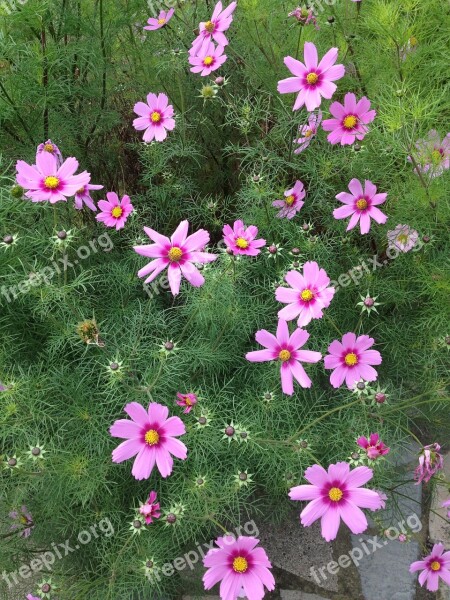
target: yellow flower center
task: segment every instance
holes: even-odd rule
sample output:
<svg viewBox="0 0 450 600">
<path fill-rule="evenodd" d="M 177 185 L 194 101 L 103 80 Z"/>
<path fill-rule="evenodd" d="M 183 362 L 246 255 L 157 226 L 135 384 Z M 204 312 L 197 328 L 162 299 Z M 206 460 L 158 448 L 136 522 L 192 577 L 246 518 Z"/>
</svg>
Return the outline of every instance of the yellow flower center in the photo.
<svg viewBox="0 0 450 600">
<path fill-rule="evenodd" d="M 165 18 L 160 18 L 162 19 L 158 19 L 158 24 L 161 25 L 165 24 L 166 20 Z"/>
<path fill-rule="evenodd" d="M 172 247 L 169 252 L 168 255 L 169 259 L 173 262 L 178 262 L 181 258 L 183 254 L 182 250 L 180 248 L 176 247 Z"/>
<path fill-rule="evenodd" d="M 123 209 L 119 206 L 115 206 L 117 207 L 114 207 L 111 213 L 114 218 L 119 218 L 121 217 L 123 213 Z"/>
<path fill-rule="evenodd" d="M 247 559 L 241 556 L 237 556 L 233 561 L 233 570 L 238 573 L 244 573 L 247 571 L 248 567 L 248 563 Z"/>
<path fill-rule="evenodd" d="M 185 404 L 188 406 L 192 406 L 192 402 L 191 401 L 188 397 L 185 397 Z"/>
<path fill-rule="evenodd" d="M 358 362 L 358 358 L 356 354 L 352 352 L 347 354 L 346 355 L 344 359 L 346 365 L 349 366 L 355 366 Z"/>
<path fill-rule="evenodd" d="M 54 148 L 53 144 L 45 144 L 44 147 L 44 151 L 52 153 L 54 152 Z"/>
<path fill-rule="evenodd" d="M 292 206 L 296 199 L 294 195 L 289 195 L 289 196 L 285 198 L 285 202 L 288 206 Z"/>
<path fill-rule="evenodd" d="M 45 178 L 44 183 L 45 187 L 48 189 L 56 189 L 61 181 L 56 177 L 54 176 L 49 176 Z"/>
<path fill-rule="evenodd" d="M 248 241 L 241 237 L 238 237 L 236 240 L 236 244 L 240 249 L 244 249 L 248 248 L 249 244 Z"/>
<path fill-rule="evenodd" d="M 152 446 L 158 443 L 160 438 L 159 434 L 156 430 L 150 429 L 145 435 L 145 442 L 150 446 Z"/>
<path fill-rule="evenodd" d="M 416 37 L 415 36 L 411 36 L 409 40 L 410 45 L 413 47 L 417 45 L 418 41 Z"/>
<path fill-rule="evenodd" d="M 213 63 L 214 59 L 212 56 L 206 56 L 203 62 L 205 66 L 209 66 Z"/>
<path fill-rule="evenodd" d="M 367 208 L 368 204 L 366 199 L 362 198 L 359 198 L 356 203 L 356 207 L 360 210 L 364 210 Z"/>
<path fill-rule="evenodd" d="M 307 75 L 306 80 L 308 84 L 312 85 L 316 84 L 319 78 L 319 77 L 316 73 L 312 72 Z"/>
<path fill-rule="evenodd" d="M 24 525 L 28 524 L 29 522 L 26 516 L 22 515 L 19 518 L 20 523 Z"/>
<path fill-rule="evenodd" d="M 403 233 L 399 235 L 398 235 L 396 239 L 401 244 L 406 244 L 408 240 L 408 238 L 407 234 Z"/>
<path fill-rule="evenodd" d="M 159 112 L 155 111 L 156 112 L 152 112 L 151 117 L 150 115 L 151 120 L 153 123 L 157 123 L 161 121 L 161 115 Z"/>
<path fill-rule="evenodd" d="M 291 353 L 288 350 L 284 349 L 285 350 L 281 350 L 279 354 L 279 359 L 283 362 L 289 361 L 291 357 Z"/>
<path fill-rule="evenodd" d="M 358 118 L 354 115 L 348 115 L 343 119 L 343 124 L 344 128 L 349 129 L 353 129 L 356 125 L 358 122 Z"/>
<path fill-rule="evenodd" d="M 313 133 L 311 129 L 308 129 L 304 134 L 305 137 L 310 137 Z"/>
<path fill-rule="evenodd" d="M 205 24 L 205 30 L 209 33 L 213 33 L 215 28 L 215 24 L 211 21 L 207 21 Z"/>
<path fill-rule="evenodd" d="M 434 150 L 431 154 L 432 162 L 435 164 L 439 164 L 442 160 L 443 156 L 439 150 Z"/>
<path fill-rule="evenodd" d="M 313 292 L 311 290 L 307 289 L 306 289 L 302 291 L 300 295 L 302 300 L 306 302 L 308 302 L 312 300 L 314 296 Z"/>
<path fill-rule="evenodd" d="M 334 502 L 338 502 L 342 499 L 343 495 L 343 494 L 342 490 L 336 487 L 334 487 L 329 490 L 328 495 L 330 500 Z"/>
<path fill-rule="evenodd" d="M 437 561 L 433 561 L 430 566 L 431 570 L 434 571 L 439 571 L 441 567 L 441 564 Z"/>
</svg>

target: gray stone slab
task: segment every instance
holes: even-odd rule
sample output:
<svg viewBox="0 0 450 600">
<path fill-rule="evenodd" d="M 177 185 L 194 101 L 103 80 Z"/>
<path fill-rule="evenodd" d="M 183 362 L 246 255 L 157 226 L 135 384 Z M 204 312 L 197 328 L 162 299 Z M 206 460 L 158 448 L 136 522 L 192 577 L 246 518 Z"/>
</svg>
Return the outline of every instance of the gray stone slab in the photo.
<svg viewBox="0 0 450 600">
<path fill-rule="evenodd" d="M 441 485 L 435 487 L 431 505 L 431 509 L 429 523 L 429 537 L 433 543 L 442 542 L 446 548 L 450 548 L 450 523 L 447 517 L 448 508 L 442 508 L 441 506 L 443 502 L 449 499 L 449 494 L 446 485 Z M 443 472 L 447 481 L 450 481 L 450 452 L 444 456 L 444 467 Z M 435 510 L 437 514 L 431 512 Z"/>
<path fill-rule="evenodd" d="M 281 599 L 284 600 L 328 600 L 327 598 L 314 594 L 307 593 L 299 591 L 287 590 L 280 590 Z"/>
</svg>

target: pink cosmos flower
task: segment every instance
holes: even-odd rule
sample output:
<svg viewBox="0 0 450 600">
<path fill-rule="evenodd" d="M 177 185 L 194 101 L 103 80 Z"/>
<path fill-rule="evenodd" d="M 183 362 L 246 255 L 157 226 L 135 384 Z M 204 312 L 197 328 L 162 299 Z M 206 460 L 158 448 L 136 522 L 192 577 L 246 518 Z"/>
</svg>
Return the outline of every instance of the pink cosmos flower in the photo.
<svg viewBox="0 0 450 600">
<path fill-rule="evenodd" d="M 128 195 L 123 196 L 122 200 L 119 200 L 118 195 L 114 192 L 108 192 L 106 195 L 108 200 L 99 200 L 98 205 L 101 211 L 95 218 L 99 221 L 104 223 L 106 227 L 114 227 L 118 230 L 122 229 L 124 226 L 130 213 L 134 210 L 133 206 Z"/>
<path fill-rule="evenodd" d="M 242 220 L 236 220 L 232 228 L 227 224 L 223 227 L 224 241 L 227 247 L 231 249 L 234 255 L 257 256 L 260 252 L 259 248 L 261 248 L 266 245 L 266 240 L 262 239 L 255 239 L 258 233 L 258 228 L 252 225 L 246 228 Z"/>
<path fill-rule="evenodd" d="M 257 342 L 266 348 L 265 350 L 253 351 L 246 354 L 246 359 L 251 362 L 261 362 L 278 360 L 281 364 L 280 372 L 281 376 L 282 389 L 285 394 L 294 395 L 293 377 L 297 380 L 301 387 L 306 388 L 311 387 L 312 383 L 300 362 L 315 363 L 321 360 L 322 356 L 319 352 L 304 350 L 300 350 L 307 341 L 310 336 L 308 332 L 298 327 L 290 336 L 287 322 L 282 319 L 279 319 L 276 336 L 265 330 L 260 330 L 256 333 L 255 338 Z"/>
<path fill-rule="evenodd" d="M 357 102 L 354 93 L 347 93 L 344 98 L 344 105 L 338 102 L 333 102 L 330 106 L 330 113 L 336 118 L 324 120 L 322 124 L 323 130 L 332 132 L 326 137 L 331 144 L 336 144 L 339 142 L 343 145 L 348 145 L 352 144 L 357 140 L 362 140 L 368 132 L 367 124 L 373 121 L 376 115 L 376 110 L 370 110 L 370 101 L 364 96 Z"/>
<path fill-rule="evenodd" d="M 360 181 L 354 178 L 350 182 L 348 186 L 351 193 L 341 192 L 335 196 L 345 205 L 334 210 L 333 215 L 335 219 L 342 219 L 351 216 L 350 220 L 347 227 L 347 231 L 353 229 L 360 221 L 360 226 L 361 234 L 368 234 L 370 227 L 372 217 L 378 224 L 384 224 L 387 220 L 387 216 L 379 210 L 376 206 L 384 203 L 388 193 L 383 193 L 377 194 L 377 187 L 369 180 L 365 180 L 364 191 Z"/>
<path fill-rule="evenodd" d="M 224 46 L 219 46 L 215 47 L 214 43 L 207 38 L 206 38 L 196 54 L 192 54 L 189 58 L 189 63 L 194 66 L 189 70 L 194 73 L 200 73 L 202 77 L 209 76 L 214 71 L 218 69 L 227 60 L 227 56 L 223 54 L 224 50 Z"/>
<path fill-rule="evenodd" d="M 219 46 L 223 47 L 228 45 L 228 40 L 224 34 L 224 32 L 228 30 L 233 20 L 233 14 L 237 6 L 237 2 L 232 2 L 227 8 L 223 9 L 222 2 L 219 1 L 216 5 L 210 21 L 200 23 L 199 28 L 200 33 L 193 43 L 189 53 L 192 56 L 197 55 L 203 43 L 206 41 L 210 42 L 213 38 Z"/>
<path fill-rule="evenodd" d="M 304 188 L 304 184 L 299 180 L 297 180 L 293 188 L 284 192 L 284 200 L 277 200 L 272 203 L 272 206 L 282 209 L 276 214 L 277 218 L 283 218 L 292 219 L 304 204 L 303 199 L 306 195 Z"/>
<path fill-rule="evenodd" d="M 341 518 L 354 534 L 359 534 L 365 531 L 368 526 L 367 520 L 361 508 L 367 508 L 373 511 L 380 509 L 383 501 L 379 496 L 378 492 L 361 487 L 373 477 L 373 470 L 363 465 L 351 470 L 349 464 L 345 462 L 329 465 L 328 472 L 322 467 L 316 464 L 306 469 L 304 477 L 312 485 L 302 485 L 291 488 L 289 495 L 292 500 L 312 500 L 304 509 L 300 515 L 302 525 L 307 527 L 320 518 L 322 536 L 328 542 L 336 538 Z"/>
<path fill-rule="evenodd" d="M 59 201 L 67 201 L 67 197 L 73 196 L 78 190 L 90 181 L 90 174 L 85 171 L 75 176 L 79 163 L 75 158 L 71 157 L 66 159 L 60 167 L 57 158 L 54 154 L 44 151 L 36 155 L 36 165 L 32 166 L 21 160 L 18 161 L 16 165 L 17 172 L 16 179 L 18 184 L 22 187 L 27 190 L 25 196 L 35 202 L 48 201 L 53 204 Z"/>
<path fill-rule="evenodd" d="M 39 597 L 33 596 L 32 594 L 28 594 L 26 598 L 28 599 L 26 600 L 41 600 L 41 598 Z"/>
<path fill-rule="evenodd" d="M 160 503 L 156 502 L 157 498 L 157 494 L 155 491 L 151 491 L 149 495 L 148 499 L 146 503 L 141 505 L 139 509 L 139 513 L 144 516 L 146 524 L 148 525 L 153 523 L 153 519 L 158 519 L 161 514 L 160 507 Z"/>
<path fill-rule="evenodd" d="M 438 591 L 439 585 L 439 580 L 442 579 L 446 584 L 450 586 L 450 551 L 445 552 L 444 544 L 440 543 L 434 545 L 429 555 L 418 561 L 411 563 L 409 571 L 412 573 L 421 570 L 418 580 L 422 587 L 426 582 L 426 587 L 429 591 L 434 592 Z"/>
<path fill-rule="evenodd" d="M 304 58 L 305 64 L 289 56 L 284 59 L 285 64 L 294 76 L 278 82 L 278 91 L 282 94 L 299 92 L 293 108 L 294 111 L 300 109 L 304 104 L 309 112 L 319 107 L 321 103 L 321 98 L 330 99 L 334 93 L 337 87 L 333 82 L 343 77 L 345 73 L 345 67 L 341 64 L 335 65 L 338 53 L 338 48 L 331 48 L 324 56 L 318 65 L 318 56 L 316 46 L 311 42 L 305 42 L 304 49 Z"/>
<path fill-rule="evenodd" d="M 145 130 L 143 137 L 143 142 L 150 142 L 153 140 L 160 142 L 165 140 L 167 136 L 167 131 L 172 131 L 175 127 L 174 113 L 173 106 L 168 103 L 168 97 L 163 92 L 157 95 L 150 92 L 147 96 L 147 104 L 140 102 L 136 103 L 133 110 L 138 116 L 133 122 L 134 128 L 139 131 Z"/>
<path fill-rule="evenodd" d="M 329 381 L 334 388 L 339 388 L 345 380 L 348 388 L 352 389 L 357 382 L 362 379 L 368 381 L 375 381 L 378 376 L 377 371 L 370 365 L 377 365 L 381 364 L 382 360 L 380 353 L 375 350 L 369 350 L 374 343 L 374 339 L 366 335 L 362 335 L 358 337 L 353 333 L 349 332 L 344 335 L 341 343 L 337 340 L 333 341 L 328 348 L 330 354 L 324 357 L 325 369 L 334 369 Z"/>
<path fill-rule="evenodd" d="M 112 453 L 112 462 L 119 463 L 136 456 L 132 470 L 132 475 L 138 480 L 149 479 L 156 461 L 157 467 L 162 477 L 166 478 L 171 474 L 173 467 L 173 460 L 172 455 L 182 460 L 187 459 L 187 448 L 177 437 L 185 434 L 185 427 L 181 419 L 175 416 L 168 418 L 169 411 L 167 407 L 156 403 L 150 403 L 147 412 L 140 403 L 132 402 L 125 406 L 124 410 L 133 420 L 121 419 L 116 421 L 110 429 L 110 434 L 115 437 L 126 438 Z"/>
<path fill-rule="evenodd" d="M 427 174 L 432 178 L 442 175 L 445 170 L 449 169 L 450 165 L 450 132 L 441 140 L 439 133 L 435 130 L 430 130 L 427 135 L 427 138 L 418 140 L 415 144 L 417 151 L 417 156 L 416 160 L 417 166 L 422 174 Z M 408 161 L 412 162 L 411 156 L 408 156 Z"/>
<path fill-rule="evenodd" d="M 289 271 L 285 276 L 285 281 L 291 286 L 290 288 L 278 287 L 276 290 L 276 299 L 289 305 L 282 309 L 278 313 L 279 318 L 288 321 L 292 320 L 298 317 L 297 323 L 299 327 L 303 327 L 309 324 L 312 319 L 317 319 L 322 318 L 323 314 L 322 309 L 327 308 L 330 304 L 335 292 L 335 288 L 329 286 L 330 280 L 324 269 L 320 269 L 317 262 L 306 262 L 303 266 L 303 275 L 295 270 Z"/>
<path fill-rule="evenodd" d="M 365 436 L 359 437 L 356 442 L 360 447 L 366 450 L 368 459 L 374 460 L 389 453 L 390 449 L 381 441 L 378 433 L 371 433 L 368 440 Z"/>
<path fill-rule="evenodd" d="M 401 252 L 406 253 L 412 249 L 416 244 L 419 238 L 418 232 L 407 225 L 398 224 L 395 229 L 387 232 L 388 244 L 388 248 L 395 248 Z"/>
<path fill-rule="evenodd" d="M 450 519 L 450 497 L 448 500 L 443 503 L 442 503 L 441 507 L 446 508 L 448 508 L 447 517 L 448 518 Z"/>
<path fill-rule="evenodd" d="M 294 143 L 299 144 L 298 148 L 294 150 L 294 154 L 298 154 L 305 150 L 309 145 L 314 137 L 317 135 L 318 129 L 322 120 L 322 111 L 320 110 L 316 113 L 310 113 L 308 117 L 308 124 L 299 127 L 299 133 L 300 137 L 294 140 Z"/>
<path fill-rule="evenodd" d="M 262 600 L 265 594 L 264 586 L 271 592 L 275 587 L 275 580 L 270 570 L 272 566 L 264 549 L 257 546 L 259 539 L 247 536 L 240 536 L 236 539 L 232 536 L 223 536 L 216 540 L 217 548 L 210 549 L 204 558 L 203 563 L 207 570 L 203 577 L 204 586 L 207 591 L 220 581 L 220 596 L 222 600 L 234 600 L 245 597 L 249 600 Z"/>
<path fill-rule="evenodd" d="M 437 443 L 434 443 L 423 447 L 419 456 L 419 464 L 414 473 L 414 479 L 417 481 L 416 485 L 423 481 L 428 483 L 432 476 L 443 468 L 443 457 L 440 453 L 441 446 Z"/>
<path fill-rule="evenodd" d="M 53 155 L 57 160 L 58 168 L 63 163 L 63 159 L 62 154 L 59 149 L 57 145 L 53 143 L 51 139 L 48 139 L 45 143 L 41 143 L 37 148 L 37 155 L 43 152 L 47 152 Z"/>
<path fill-rule="evenodd" d="M 12 531 L 19 529 L 18 536 L 24 538 L 28 538 L 31 534 L 34 527 L 33 518 L 31 514 L 24 504 L 19 511 L 15 510 L 9 513 L 9 518 L 14 521 L 10 528 L 11 532 Z"/>
<path fill-rule="evenodd" d="M 179 391 L 177 394 L 178 401 L 177 399 L 176 404 L 182 407 L 185 407 L 184 414 L 189 414 L 194 406 L 197 402 L 197 396 L 192 393 L 185 394 L 181 394 Z"/>
<path fill-rule="evenodd" d="M 90 191 L 103 189 L 104 186 L 100 185 L 95 185 L 89 183 L 79 189 L 75 194 L 74 202 L 76 210 L 81 210 L 83 207 L 83 203 L 89 208 L 93 211 L 97 211 L 97 207 L 96 207 L 90 194 Z"/>
<path fill-rule="evenodd" d="M 151 30 L 149 31 L 157 30 L 165 26 L 169 22 L 173 15 L 176 9 L 172 8 L 167 12 L 163 10 L 160 12 L 158 18 L 149 18 L 147 22 L 149 25 L 142 27 L 146 30 Z"/>
<path fill-rule="evenodd" d="M 137 246 L 133 248 L 138 254 L 155 259 L 138 271 L 138 277 L 147 277 L 145 283 L 152 282 L 167 266 L 169 283 L 173 295 L 178 295 L 182 276 L 186 278 L 189 283 L 195 287 L 201 287 L 205 282 L 204 278 L 193 263 L 205 264 L 215 261 L 217 256 L 202 251 L 208 243 L 210 238 L 209 233 L 202 229 L 187 237 L 189 223 L 186 219 L 180 223 L 170 239 L 145 226 L 144 231 L 155 244 Z"/>
</svg>

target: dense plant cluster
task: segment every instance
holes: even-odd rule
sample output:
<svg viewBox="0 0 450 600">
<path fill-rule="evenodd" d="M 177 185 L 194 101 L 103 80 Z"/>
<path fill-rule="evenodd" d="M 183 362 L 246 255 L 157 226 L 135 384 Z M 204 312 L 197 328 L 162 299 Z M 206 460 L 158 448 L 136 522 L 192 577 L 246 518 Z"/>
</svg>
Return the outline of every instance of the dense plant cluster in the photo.
<svg viewBox="0 0 450 600">
<path fill-rule="evenodd" d="M 282 0 L 243 0 L 218 7 L 208 0 L 184 0 L 161 6 L 139 0 L 29 0 L 25 3 L 0 3 L 0 274 L 0 482 L 1 596 L 17 583 L 9 574 L 49 551 L 55 559 L 28 598 L 116 600 L 177 597 L 184 571 L 160 574 L 163 566 L 240 525 L 242 536 L 230 543 L 224 535 L 205 560 L 207 589 L 223 578 L 221 597 L 234 599 L 253 564 L 261 563 L 253 592 L 243 586 L 250 600 L 273 588 L 269 557 L 244 527 L 251 519 L 282 518 L 296 500 L 311 502 L 302 506 L 300 528 L 321 517 L 324 539 L 334 540 L 341 518 L 356 534 L 368 527 L 360 507 L 395 519 L 399 492 L 392 463 L 383 457 L 399 455 L 413 441 L 423 446 L 415 479 L 440 483 L 441 447 L 448 432 L 448 178 L 449 156 L 445 9 L 438 0 L 343 0 L 299 8 Z M 427 558 L 412 565 L 431 590 L 446 576 L 444 547 L 436 546 Z M 66 540 L 80 547 L 59 557 L 54 547 Z M 353 508 L 328 510 L 343 499 Z"/>
</svg>

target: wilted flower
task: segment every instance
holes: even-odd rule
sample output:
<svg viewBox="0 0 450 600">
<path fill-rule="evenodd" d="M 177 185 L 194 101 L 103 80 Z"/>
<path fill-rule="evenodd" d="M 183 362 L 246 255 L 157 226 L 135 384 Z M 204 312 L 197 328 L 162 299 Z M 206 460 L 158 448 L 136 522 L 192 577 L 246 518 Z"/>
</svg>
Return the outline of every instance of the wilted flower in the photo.
<svg viewBox="0 0 450 600">
<path fill-rule="evenodd" d="M 294 150 L 294 154 L 298 154 L 305 150 L 308 147 L 312 140 L 317 134 L 320 124 L 322 121 L 322 112 L 320 109 L 317 113 L 313 112 L 308 115 L 308 123 L 305 125 L 299 127 L 299 132 L 300 138 L 294 139 L 294 143 L 299 144 L 298 148 Z"/>
<path fill-rule="evenodd" d="M 189 414 L 193 407 L 197 402 L 198 400 L 196 395 L 192 393 L 182 394 L 179 392 L 177 392 L 177 396 L 178 400 L 177 399 L 176 404 L 186 409 L 182 412 L 185 414 Z"/>
<path fill-rule="evenodd" d="M 275 215 L 279 218 L 283 218 L 292 219 L 304 204 L 303 200 L 306 195 L 304 188 L 304 184 L 299 180 L 297 180 L 293 188 L 285 191 L 283 200 L 277 200 L 272 203 L 273 207 L 282 209 Z"/>
<path fill-rule="evenodd" d="M 20 511 L 14 510 L 9 513 L 9 517 L 13 520 L 13 524 L 10 526 L 10 530 L 13 531 L 19 529 L 18 533 L 19 537 L 26 538 L 30 536 L 33 528 L 34 528 L 33 518 L 31 514 L 25 505 L 22 505 Z"/>
<path fill-rule="evenodd" d="M 160 507 L 160 503 L 156 502 L 157 498 L 157 494 L 155 491 L 151 491 L 147 501 L 139 507 L 139 512 L 144 518 L 147 525 L 153 523 L 153 519 L 157 519 L 161 516 Z"/>
<path fill-rule="evenodd" d="M 414 478 L 417 482 L 416 485 L 423 481 L 429 482 L 430 478 L 443 468 L 443 457 L 439 452 L 441 448 L 437 442 L 423 447 L 419 456 L 419 464 L 414 473 Z"/>
<path fill-rule="evenodd" d="M 74 201 L 75 208 L 78 210 L 82 210 L 84 204 L 93 211 L 97 211 L 97 208 L 94 203 L 90 194 L 90 191 L 103 189 L 104 186 L 92 184 L 89 183 L 79 189 L 75 194 Z"/>
<path fill-rule="evenodd" d="M 42 154 L 40 153 L 46 152 L 54 156 L 56 160 L 59 167 L 63 163 L 63 159 L 62 154 L 59 149 L 57 145 L 49 138 L 45 143 L 41 143 L 37 148 L 37 154 Z"/>
<path fill-rule="evenodd" d="M 362 140 L 368 132 L 367 124 L 373 121 L 376 115 L 376 110 L 370 110 L 371 102 L 364 96 L 357 103 L 356 96 L 352 93 L 347 93 L 344 98 L 344 104 L 337 102 L 333 102 L 330 106 L 330 112 L 334 118 L 322 121 L 322 128 L 326 131 L 332 132 L 327 137 L 328 141 L 332 144 L 351 145 L 357 140 Z"/>
<path fill-rule="evenodd" d="M 450 551 L 445 552 L 444 544 L 440 543 L 434 545 L 429 555 L 418 561 L 412 563 L 409 570 L 412 573 L 421 570 L 418 581 L 422 587 L 426 582 L 426 588 L 432 592 L 436 592 L 439 587 L 439 580 L 441 579 L 448 585 L 450 585 Z"/>
<path fill-rule="evenodd" d="M 381 441 L 378 433 L 371 433 L 368 440 L 365 436 L 359 437 L 356 442 L 360 447 L 366 450 L 367 456 L 370 460 L 374 460 L 389 453 L 390 449 Z"/>
<path fill-rule="evenodd" d="M 418 140 L 415 145 L 417 151 L 416 162 L 418 168 L 421 174 L 426 174 L 432 178 L 442 175 L 445 170 L 449 169 L 450 165 L 450 132 L 441 140 L 439 133 L 435 130 L 432 130 L 427 133 L 427 138 Z M 408 156 L 408 161 L 413 162 L 410 156 Z"/>
<path fill-rule="evenodd" d="M 316 30 L 320 29 L 317 23 L 317 19 L 314 13 L 312 8 L 301 8 L 299 7 L 294 10 L 288 14 L 288 17 L 293 17 L 297 19 L 297 21 L 303 25 L 307 25 L 311 23 L 313 24 Z"/>
<path fill-rule="evenodd" d="M 388 246 L 390 248 L 394 248 L 404 253 L 409 252 L 413 248 L 414 248 L 419 238 L 419 233 L 408 225 L 404 225 L 400 224 L 395 227 L 395 229 L 387 232 Z"/>
<path fill-rule="evenodd" d="M 100 338 L 100 333 L 96 322 L 93 318 L 89 320 L 86 320 L 78 324 L 76 330 L 81 339 L 87 344 L 90 345 L 92 344 L 101 347 L 105 345 Z"/>
</svg>

